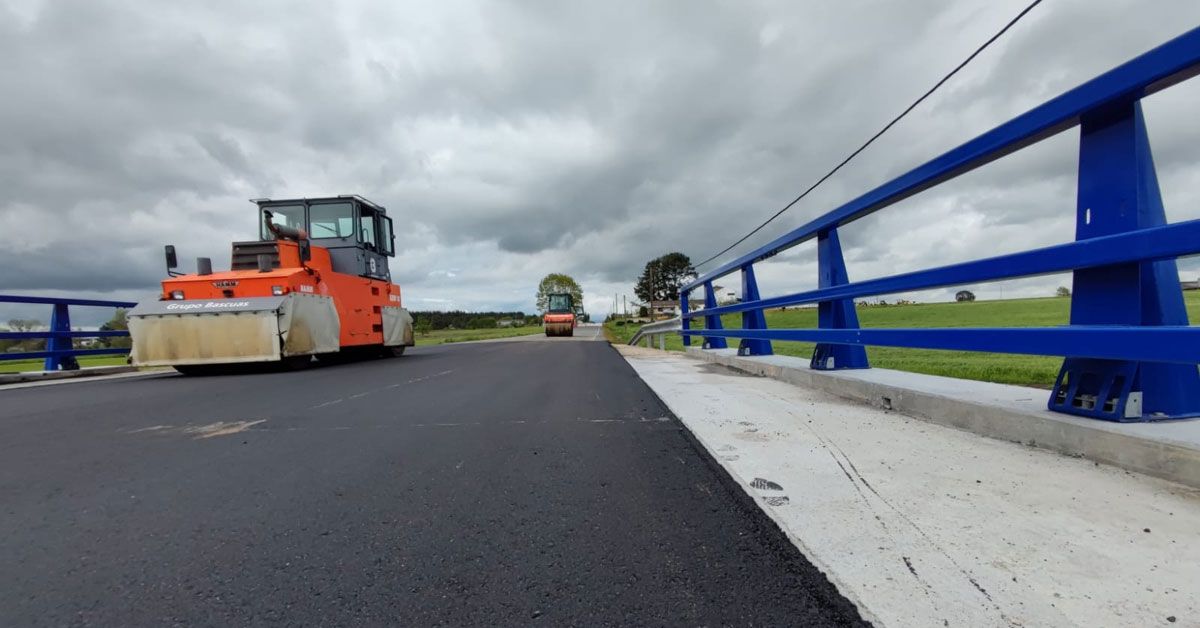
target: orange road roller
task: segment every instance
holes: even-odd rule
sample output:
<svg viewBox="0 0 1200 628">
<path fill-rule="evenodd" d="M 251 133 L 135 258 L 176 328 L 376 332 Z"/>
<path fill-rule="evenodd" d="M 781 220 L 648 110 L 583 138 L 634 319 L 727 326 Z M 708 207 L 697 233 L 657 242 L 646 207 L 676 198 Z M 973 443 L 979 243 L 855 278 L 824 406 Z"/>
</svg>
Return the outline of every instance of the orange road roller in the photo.
<svg viewBox="0 0 1200 628">
<path fill-rule="evenodd" d="M 131 362 L 137 366 L 171 366 L 186 374 L 219 372 L 235 365 L 266 363 L 296 368 L 308 365 L 316 357 L 319 361 L 371 356 L 397 356 L 414 343 L 412 316 L 402 306 L 400 286 L 392 283 L 388 263 L 395 253 L 392 221 L 383 207 L 357 195 L 282 200 L 254 199 L 261 219 L 259 240 L 233 243 L 230 271 L 214 272 L 210 258 L 198 258 L 195 274 L 179 274 L 174 246 L 166 246 L 167 278 L 162 283 L 159 299 L 140 303 L 127 314 L 132 343 Z"/>
<path fill-rule="evenodd" d="M 546 336 L 573 336 L 573 332 L 577 322 L 572 295 L 563 293 L 548 294 L 547 311 L 543 317 L 543 324 Z"/>
</svg>

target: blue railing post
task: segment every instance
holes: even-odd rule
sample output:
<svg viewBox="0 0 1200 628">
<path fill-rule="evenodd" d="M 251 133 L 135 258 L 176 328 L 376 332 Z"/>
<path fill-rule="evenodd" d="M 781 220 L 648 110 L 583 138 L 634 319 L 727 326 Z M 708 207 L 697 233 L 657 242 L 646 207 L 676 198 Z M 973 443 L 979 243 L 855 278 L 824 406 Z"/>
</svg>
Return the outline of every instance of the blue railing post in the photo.
<svg viewBox="0 0 1200 628">
<path fill-rule="evenodd" d="M 1085 240 L 1167 224 L 1140 102 L 1132 102 L 1115 110 L 1084 118 L 1081 123 L 1076 240 Z M 1047 406 L 1052 410 L 1117 421 L 1200 415 L 1200 376 L 1195 365 L 1092 359 L 1066 357 Z M 1188 326 L 1188 319 L 1174 258 L 1078 270 L 1074 271 L 1070 321 L 1072 325 Z"/>
<path fill-rule="evenodd" d="M 64 303 L 55 303 L 53 307 L 50 323 L 50 332 L 71 332 L 68 304 Z M 44 369 L 48 371 L 67 370 L 76 370 L 80 368 L 74 355 L 53 354 L 46 357 L 44 361 Z M 73 348 L 72 339 L 69 335 L 50 335 L 47 341 L 47 351 L 69 351 Z"/>
<path fill-rule="evenodd" d="M 742 302 L 754 302 L 761 299 L 752 265 L 748 264 L 741 268 L 742 282 Z M 770 340 L 745 338 L 740 341 L 738 355 L 769 355 L 773 354 L 772 346 Z M 760 307 L 742 312 L 742 328 L 749 330 L 763 330 L 767 329 L 764 312 Z"/>
<path fill-rule="evenodd" d="M 686 333 L 690 328 L 690 319 L 686 317 L 689 312 L 689 305 L 690 291 L 681 289 L 679 292 L 680 303 L 681 329 L 683 333 L 682 342 L 685 347 L 691 345 L 691 336 Z"/>
<path fill-rule="evenodd" d="M 846 284 L 849 280 L 836 228 L 818 232 L 818 250 L 819 288 L 825 288 Z M 852 345 L 821 343 L 815 347 L 810 364 L 811 368 L 818 370 L 850 369 L 869 368 L 865 347 Z M 853 299 L 837 299 L 820 302 L 818 306 L 818 326 L 822 329 L 858 329 L 859 325 Z"/>
<path fill-rule="evenodd" d="M 708 310 L 717 307 L 717 302 L 713 285 L 711 281 L 704 282 L 705 302 L 705 309 Z M 703 349 L 722 349 L 727 348 L 727 343 L 725 337 L 713 336 L 714 337 L 704 336 Z M 720 315 L 704 315 L 706 329 L 713 330 L 718 330 L 723 328 Z"/>
</svg>

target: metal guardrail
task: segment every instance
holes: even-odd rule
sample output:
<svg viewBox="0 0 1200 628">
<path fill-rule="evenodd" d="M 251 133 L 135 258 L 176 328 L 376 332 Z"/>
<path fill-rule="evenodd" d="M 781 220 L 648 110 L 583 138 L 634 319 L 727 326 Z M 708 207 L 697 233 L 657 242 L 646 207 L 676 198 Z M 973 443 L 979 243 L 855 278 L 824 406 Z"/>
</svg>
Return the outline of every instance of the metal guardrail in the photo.
<svg viewBox="0 0 1200 628">
<path fill-rule="evenodd" d="M 646 344 L 647 348 L 651 348 L 651 341 L 653 336 L 657 336 L 659 341 L 659 348 L 665 351 L 665 334 L 678 333 L 682 330 L 682 318 L 675 318 L 644 325 L 637 331 L 628 344 L 635 347 L 642 337 L 646 337 Z"/>
<path fill-rule="evenodd" d="M 726 338 L 738 338 L 741 355 L 770 355 L 773 340 L 816 341 L 810 367 L 823 370 L 868 368 L 866 345 L 1062 356 L 1065 360 L 1047 405 L 1052 410 L 1108 420 L 1127 421 L 1200 416 L 1200 329 L 1189 327 L 1174 258 L 1200 252 L 1200 220 L 1167 224 L 1139 100 L 1200 73 L 1200 31 L 1199 27 L 1050 100 L 746 254 L 724 264 L 680 289 L 684 343 L 699 335 L 706 349 L 726 348 Z M 839 227 L 1075 126 L 1080 126 L 1076 242 L 859 282 L 849 280 L 837 233 Z M 1049 328 L 936 329 L 859 329 L 853 298 L 1069 271 L 1074 273 L 1070 326 Z M 818 239 L 818 289 L 765 299 L 759 296 L 753 265 L 812 238 Z M 817 302 L 818 329 L 767 329 L 764 309 Z M 742 273 L 741 303 L 718 305 L 712 281 L 736 271 Z M 704 291 L 705 309 L 688 312 L 689 294 L 698 287 Z M 742 313 L 742 329 L 722 329 L 721 314 Z M 702 318 L 705 329 L 690 330 L 690 322 Z"/>
<path fill-rule="evenodd" d="M 77 357 L 87 355 L 113 355 L 128 354 L 130 348 L 110 347 L 90 349 L 74 349 L 73 338 L 129 337 L 128 331 L 120 330 L 75 331 L 71 329 L 69 306 L 132 308 L 136 303 L 101 300 L 0 295 L 0 303 L 14 303 L 45 304 L 53 306 L 49 330 L 24 332 L 0 331 L 0 340 L 10 340 L 47 339 L 46 350 L 5 353 L 0 353 L 0 360 L 20 360 L 44 358 L 44 370 L 50 371 L 63 370 L 75 370 L 79 368 Z"/>
</svg>

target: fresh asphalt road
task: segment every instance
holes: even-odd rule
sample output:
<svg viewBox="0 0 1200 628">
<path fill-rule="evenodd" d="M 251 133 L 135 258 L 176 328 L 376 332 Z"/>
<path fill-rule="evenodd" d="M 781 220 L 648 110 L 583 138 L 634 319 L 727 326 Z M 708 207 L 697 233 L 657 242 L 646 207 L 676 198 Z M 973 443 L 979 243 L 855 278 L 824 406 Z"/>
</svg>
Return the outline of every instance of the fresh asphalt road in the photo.
<svg viewBox="0 0 1200 628">
<path fill-rule="evenodd" d="M 844 625 L 861 623 L 857 612 L 692 444 L 679 423 L 607 343 L 551 340 L 421 347 L 399 358 L 280 373 L 188 378 L 175 374 L 0 390 L 0 626 L 77 625 L 413 625 Z"/>
</svg>

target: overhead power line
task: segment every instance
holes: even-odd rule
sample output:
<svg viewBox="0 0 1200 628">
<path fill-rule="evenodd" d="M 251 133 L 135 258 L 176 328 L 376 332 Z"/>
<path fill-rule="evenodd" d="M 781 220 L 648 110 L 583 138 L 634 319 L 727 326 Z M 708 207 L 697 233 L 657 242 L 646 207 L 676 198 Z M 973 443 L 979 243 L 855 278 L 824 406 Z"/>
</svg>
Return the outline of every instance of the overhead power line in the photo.
<svg viewBox="0 0 1200 628">
<path fill-rule="evenodd" d="M 719 252 L 696 264 L 697 267 L 707 264 L 728 252 L 754 235 L 792 207 L 832 176 L 896 124 L 937 90 L 987 48 L 1009 30 L 1043 0 L 1034 0 L 999 30 L 928 90 L 833 168 L 786 205 L 752 230 Z"/>
</svg>

